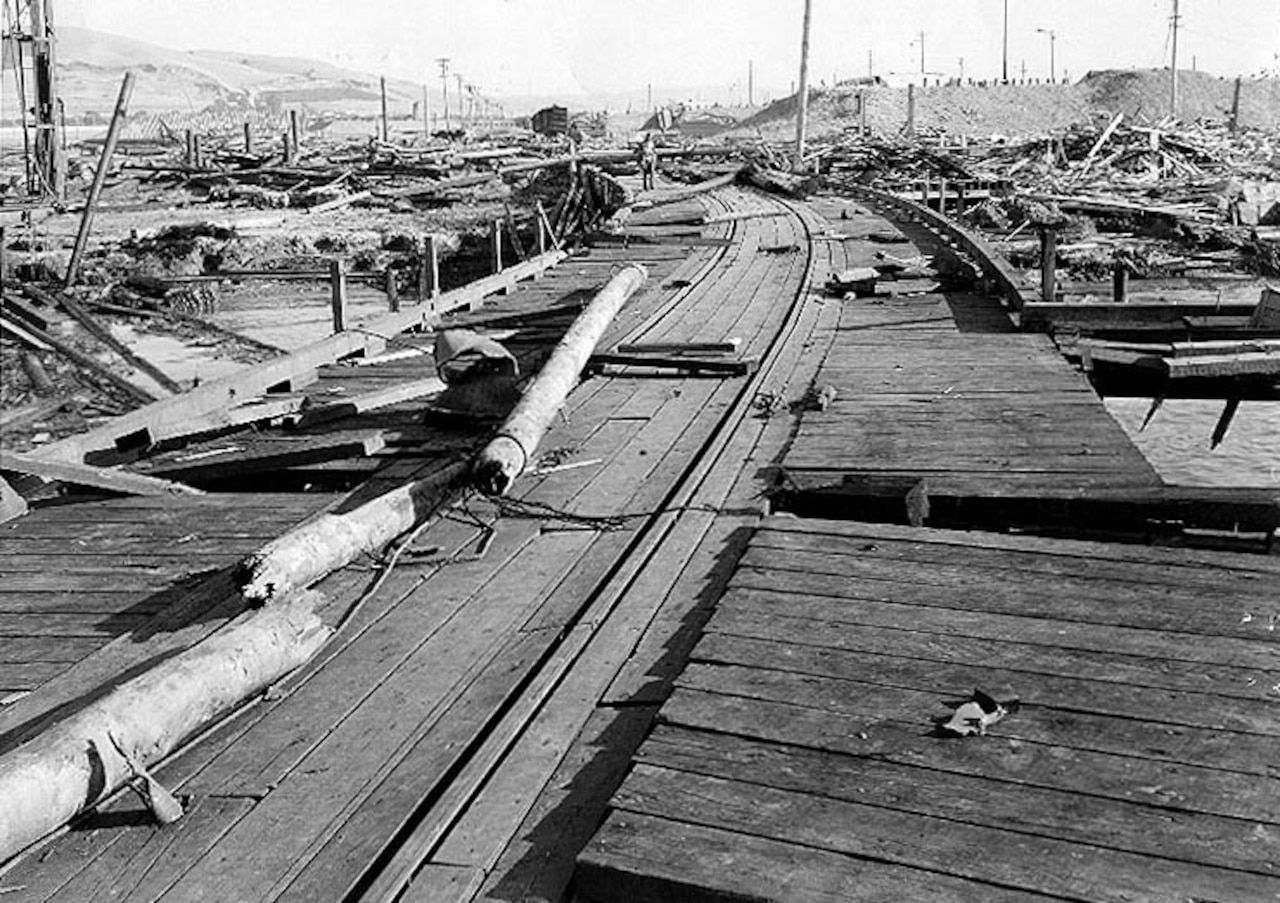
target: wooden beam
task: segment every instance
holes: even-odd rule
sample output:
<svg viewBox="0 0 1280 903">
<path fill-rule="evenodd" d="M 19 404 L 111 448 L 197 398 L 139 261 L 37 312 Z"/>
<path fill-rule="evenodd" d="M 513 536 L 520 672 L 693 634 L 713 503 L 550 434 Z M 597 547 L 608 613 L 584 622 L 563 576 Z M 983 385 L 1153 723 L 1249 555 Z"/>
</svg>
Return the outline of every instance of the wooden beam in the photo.
<svg viewBox="0 0 1280 903">
<path fill-rule="evenodd" d="M 26 499 L 14 490 L 7 481 L 0 477 L 0 523 L 4 523 L 26 514 L 28 510 L 28 505 Z"/>
<path fill-rule="evenodd" d="M 81 352 L 44 331 L 29 326 L 24 333 L 40 342 L 34 346 L 43 350 L 54 350 L 113 385 L 135 400 L 145 404 L 156 400 L 154 395 L 115 373 L 99 361 Z M 24 331 L 0 316 L 0 324 L 15 334 L 22 335 Z"/>
<path fill-rule="evenodd" d="M 358 396 L 346 400 L 304 410 L 297 419 L 299 427 L 306 427 L 359 414 L 442 392 L 446 385 L 438 377 L 428 377 Z"/>
<path fill-rule="evenodd" d="M 354 430 L 316 436 L 283 435 L 251 439 L 243 446 L 232 445 L 222 449 L 212 449 L 149 464 L 145 473 L 169 480 L 203 483 L 253 474 L 267 473 L 293 467 L 352 457 L 367 457 L 386 447 L 382 430 Z"/>
<path fill-rule="evenodd" d="M 134 75 L 128 70 L 124 76 L 104 145 L 85 206 L 84 212 L 64 281 L 66 285 L 74 285 L 82 261 L 93 220 L 117 141 L 127 113 L 128 104 L 133 91 Z"/>
<path fill-rule="evenodd" d="M 123 471 L 37 457 L 29 454 L 0 450 L 0 470 L 33 475 L 46 479 L 111 491 L 127 495 L 160 496 L 175 494 L 203 494 L 199 490 L 164 479 L 130 473 Z"/>
</svg>

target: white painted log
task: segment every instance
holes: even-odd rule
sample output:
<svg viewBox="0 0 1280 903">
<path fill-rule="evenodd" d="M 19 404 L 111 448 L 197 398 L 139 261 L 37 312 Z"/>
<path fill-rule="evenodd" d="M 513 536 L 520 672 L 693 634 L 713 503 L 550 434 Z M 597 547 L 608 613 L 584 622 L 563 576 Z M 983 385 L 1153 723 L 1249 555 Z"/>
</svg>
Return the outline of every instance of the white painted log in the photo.
<svg viewBox="0 0 1280 903">
<path fill-rule="evenodd" d="M 236 569 L 236 579 L 246 600 L 260 604 L 284 597 L 294 590 L 304 588 L 364 554 L 379 552 L 390 542 L 425 519 L 447 500 L 452 486 L 465 475 L 467 466 L 460 463 L 423 479 L 406 484 L 350 511 L 338 514 L 326 513 L 289 531 L 241 561 Z"/>
<path fill-rule="evenodd" d="M 494 438 L 480 451 L 472 470 L 472 483 L 488 495 L 502 495 L 531 462 L 538 445 L 578 378 L 601 337 L 628 298 L 641 286 L 648 275 L 643 266 L 629 265 L 621 270 L 590 302 L 558 344 L 547 362 L 525 392 Z"/>
<path fill-rule="evenodd" d="M 120 787 L 134 775 L 125 755 L 140 763 L 152 763 L 174 749 L 183 738 L 307 661 L 324 643 L 330 632 L 314 613 L 317 594 L 300 594 L 286 603 L 248 616 L 186 651 L 134 678 L 0 758 L 0 862 L 12 857 Z"/>
</svg>

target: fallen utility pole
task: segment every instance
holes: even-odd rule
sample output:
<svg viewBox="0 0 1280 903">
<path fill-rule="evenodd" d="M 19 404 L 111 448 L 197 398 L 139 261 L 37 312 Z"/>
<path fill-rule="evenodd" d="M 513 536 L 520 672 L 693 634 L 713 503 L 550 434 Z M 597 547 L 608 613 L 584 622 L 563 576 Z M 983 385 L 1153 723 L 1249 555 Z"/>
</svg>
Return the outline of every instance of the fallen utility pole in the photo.
<svg viewBox="0 0 1280 903">
<path fill-rule="evenodd" d="M 132 71 L 127 71 L 124 76 L 117 102 L 103 149 L 86 204 L 81 223 L 64 281 L 67 287 L 75 283 L 85 250 L 95 211 L 97 207 L 113 153 L 125 118 L 134 83 L 134 77 Z"/>
<path fill-rule="evenodd" d="M 154 763 L 198 728 L 304 663 L 322 646 L 331 633 L 314 613 L 316 594 L 308 594 L 264 612 L 258 612 L 126 682 L 22 746 L 0 757 L 0 798 L 5 801 L 4 817 L 0 819 L 0 861 L 7 860 L 123 785 L 135 774 L 131 763 Z"/>
<path fill-rule="evenodd" d="M 467 465 L 460 463 L 400 487 L 348 512 L 337 514 L 326 513 L 287 532 L 240 562 L 236 568 L 236 580 L 245 599 L 255 604 L 272 602 L 309 585 L 366 553 L 377 553 L 390 542 L 426 519 L 451 499 L 454 489 L 461 488 Z"/>
<path fill-rule="evenodd" d="M 472 469 L 472 483 L 489 495 L 503 495 L 533 459 L 539 442 L 575 384 L 604 332 L 630 296 L 641 286 L 647 277 L 647 271 L 640 265 L 630 265 L 623 269 L 593 298 L 552 352 L 551 356 L 491 441 L 481 450 Z"/>
</svg>

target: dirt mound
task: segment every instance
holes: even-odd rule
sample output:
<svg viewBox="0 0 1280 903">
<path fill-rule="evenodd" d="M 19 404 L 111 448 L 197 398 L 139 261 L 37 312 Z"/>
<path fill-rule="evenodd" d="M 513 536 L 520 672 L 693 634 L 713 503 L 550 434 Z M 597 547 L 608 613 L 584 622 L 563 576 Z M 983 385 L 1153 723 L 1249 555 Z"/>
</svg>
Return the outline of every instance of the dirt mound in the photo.
<svg viewBox="0 0 1280 903">
<path fill-rule="evenodd" d="M 1166 70 L 1110 70 L 1092 72 L 1077 84 L 986 84 L 916 87 L 916 131 L 973 137 L 1034 135 L 1066 129 L 1074 125 L 1094 124 L 1123 110 L 1130 121 L 1157 122 L 1169 114 L 1169 74 Z M 885 136 L 903 132 L 907 114 L 907 89 L 878 86 L 839 86 L 828 89 L 812 89 L 809 107 L 810 135 L 820 138 L 859 122 L 859 95 L 867 99 L 867 123 L 874 134 Z M 1179 73 L 1180 118 L 1184 121 L 1225 121 L 1230 113 L 1235 81 L 1190 71 Z M 1280 79 L 1249 79 L 1242 83 L 1240 125 L 1266 129 L 1280 128 Z M 781 139 L 793 130 L 798 99 L 793 95 L 774 102 L 726 134 Z"/>
<path fill-rule="evenodd" d="M 1111 113 L 1124 112 L 1129 120 L 1156 122 L 1170 114 L 1170 72 L 1165 70 L 1102 70 L 1089 72 L 1078 85 L 1087 93 L 1088 103 L 1095 109 Z M 1223 121 L 1229 118 L 1234 96 L 1234 80 L 1197 72 L 1179 70 L 1179 119 L 1186 122 L 1201 121 Z M 1246 79 L 1241 82 L 1240 125 L 1249 127 L 1271 129 L 1280 126 L 1280 79 Z"/>
</svg>

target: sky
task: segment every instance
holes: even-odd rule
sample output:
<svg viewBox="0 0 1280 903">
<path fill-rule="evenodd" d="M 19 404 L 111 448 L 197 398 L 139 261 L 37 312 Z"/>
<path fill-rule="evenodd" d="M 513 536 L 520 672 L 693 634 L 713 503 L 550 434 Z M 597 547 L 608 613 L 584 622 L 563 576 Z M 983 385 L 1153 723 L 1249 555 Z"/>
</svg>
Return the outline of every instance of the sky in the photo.
<svg viewBox="0 0 1280 903">
<path fill-rule="evenodd" d="M 449 57 L 451 68 L 490 96 L 599 93 L 692 86 L 732 86 L 745 96 L 750 65 L 758 93 L 787 89 L 797 79 L 804 0 L 382 0 L 376 3 L 323 0 L 56 0 L 56 23 L 107 31 L 181 50 L 212 49 L 314 58 L 364 71 L 421 82 L 438 80 L 437 58 Z M 922 43 L 928 76 L 1000 77 L 1003 8 L 1009 7 L 1008 75 L 1046 78 L 1052 57 L 1058 77 L 1079 78 L 1092 68 L 1163 67 L 1170 61 L 1170 0 L 812 0 L 811 83 L 868 73 L 920 74 Z M 1180 0 L 1179 66 L 1230 76 L 1280 71 L 1280 0 Z"/>
</svg>

